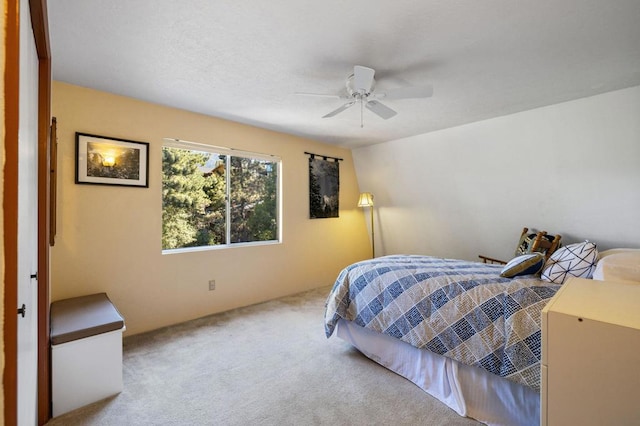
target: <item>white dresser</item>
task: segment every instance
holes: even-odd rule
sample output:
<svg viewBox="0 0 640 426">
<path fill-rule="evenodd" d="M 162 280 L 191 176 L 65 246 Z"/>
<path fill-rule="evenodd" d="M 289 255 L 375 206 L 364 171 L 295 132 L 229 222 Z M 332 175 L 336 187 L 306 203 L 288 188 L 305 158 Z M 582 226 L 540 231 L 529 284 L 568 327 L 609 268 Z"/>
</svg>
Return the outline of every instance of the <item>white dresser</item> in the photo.
<svg viewBox="0 0 640 426">
<path fill-rule="evenodd" d="M 640 284 L 618 283 L 574 278 L 567 281 L 542 311 L 542 353 L 541 422 L 543 426 L 588 425 L 640 425 Z"/>
</svg>

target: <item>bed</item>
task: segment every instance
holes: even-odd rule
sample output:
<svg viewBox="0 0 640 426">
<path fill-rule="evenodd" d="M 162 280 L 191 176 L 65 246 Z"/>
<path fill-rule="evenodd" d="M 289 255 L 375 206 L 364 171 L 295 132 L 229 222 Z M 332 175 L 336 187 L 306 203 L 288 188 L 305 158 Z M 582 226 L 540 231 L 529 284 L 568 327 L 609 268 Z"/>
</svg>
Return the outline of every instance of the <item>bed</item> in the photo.
<svg viewBox="0 0 640 426">
<path fill-rule="evenodd" d="M 474 418 L 489 425 L 538 425 L 540 420 L 540 404 L 541 310 L 561 285 L 543 281 L 536 275 L 525 275 L 509 278 L 500 276 L 503 266 L 476 262 L 415 255 L 392 255 L 355 263 L 341 271 L 327 299 L 325 315 L 325 331 L 328 338 L 334 334 L 347 341 L 371 359 L 408 379 L 461 415 Z"/>
</svg>

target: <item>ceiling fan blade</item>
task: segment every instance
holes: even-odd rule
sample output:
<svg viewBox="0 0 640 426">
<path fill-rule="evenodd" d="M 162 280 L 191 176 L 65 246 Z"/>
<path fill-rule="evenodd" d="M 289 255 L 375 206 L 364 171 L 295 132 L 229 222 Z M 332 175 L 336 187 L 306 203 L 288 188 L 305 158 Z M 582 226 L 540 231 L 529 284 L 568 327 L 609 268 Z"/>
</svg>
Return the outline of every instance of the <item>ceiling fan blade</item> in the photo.
<svg viewBox="0 0 640 426">
<path fill-rule="evenodd" d="M 370 93 L 373 84 L 375 71 L 371 68 L 356 65 L 354 68 L 354 90 L 358 92 L 362 91 L 365 93 Z"/>
<path fill-rule="evenodd" d="M 295 92 L 295 95 L 307 96 L 320 97 L 338 99 L 347 99 L 348 97 L 344 95 L 336 94 L 327 94 L 317 93 L 299 92 Z"/>
<path fill-rule="evenodd" d="M 426 86 L 422 87 L 416 86 L 409 86 L 407 87 L 403 87 L 391 89 L 384 92 L 380 92 L 375 94 L 375 98 L 386 99 L 402 99 L 421 98 L 425 98 L 433 96 L 433 86 Z"/>
<path fill-rule="evenodd" d="M 346 103 L 337 109 L 323 116 L 322 118 L 329 118 L 334 116 L 340 113 L 354 105 L 357 101 L 353 100 Z"/>
<path fill-rule="evenodd" d="M 370 110 L 385 120 L 395 116 L 397 112 L 381 103 L 375 100 L 370 100 L 365 104 L 366 108 Z"/>
</svg>

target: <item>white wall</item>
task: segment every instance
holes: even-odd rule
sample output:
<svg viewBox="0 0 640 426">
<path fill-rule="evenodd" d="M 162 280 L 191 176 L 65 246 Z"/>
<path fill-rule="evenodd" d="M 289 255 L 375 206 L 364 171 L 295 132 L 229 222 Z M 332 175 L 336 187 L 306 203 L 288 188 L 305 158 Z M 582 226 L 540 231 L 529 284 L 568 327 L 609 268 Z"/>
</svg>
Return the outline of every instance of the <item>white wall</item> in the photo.
<svg viewBox="0 0 640 426">
<path fill-rule="evenodd" d="M 640 86 L 604 94 L 354 150 L 353 154 L 360 190 L 374 192 L 376 204 L 376 246 L 378 254 L 415 253 L 474 260 L 481 254 L 507 259 L 511 257 L 523 226 L 562 234 L 564 244 L 586 239 L 595 242 L 601 250 L 613 247 L 640 247 Z"/>
</svg>

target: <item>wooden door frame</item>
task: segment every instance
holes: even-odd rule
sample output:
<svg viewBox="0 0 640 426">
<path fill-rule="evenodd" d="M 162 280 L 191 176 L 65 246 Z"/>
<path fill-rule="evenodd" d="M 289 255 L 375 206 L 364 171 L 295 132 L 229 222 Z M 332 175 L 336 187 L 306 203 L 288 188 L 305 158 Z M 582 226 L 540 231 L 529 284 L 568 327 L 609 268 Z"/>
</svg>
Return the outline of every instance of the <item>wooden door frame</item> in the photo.
<svg viewBox="0 0 640 426">
<path fill-rule="evenodd" d="M 5 77 L 4 82 L 5 106 L 5 163 L 3 187 L 4 249 L 5 272 L 4 281 L 4 344 L 5 366 L 3 378 L 4 410 L 4 425 L 13 425 L 17 423 L 17 286 L 18 242 L 17 226 L 18 220 L 18 141 L 19 129 L 20 17 L 19 0 L 5 0 L 6 31 L 5 36 Z M 38 221 L 38 373 L 38 395 L 38 424 L 43 425 L 51 418 L 50 354 L 49 343 L 49 312 L 50 298 L 49 249 L 51 222 L 50 175 L 53 168 L 50 163 L 51 81 L 51 55 L 48 25 L 47 0 L 29 0 L 30 15 L 38 59 Z"/>
<path fill-rule="evenodd" d="M 51 364 L 50 345 L 50 242 L 53 246 L 53 239 L 50 232 L 51 228 L 51 207 L 56 205 L 55 200 L 51 200 L 51 173 L 55 173 L 58 167 L 50 161 L 57 160 L 56 156 L 51 158 L 51 146 L 55 146 L 55 141 L 51 141 L 51 87 L 52 83 L 51 56 L 48 22 L 47 0 L 29 0 L 31 18 L 37 54 L 39 62 L 38 95 L 38 418 L 38 424 L 43 426 L 51 417 L 51 379 L 50 368 Z"/>
</svg>

